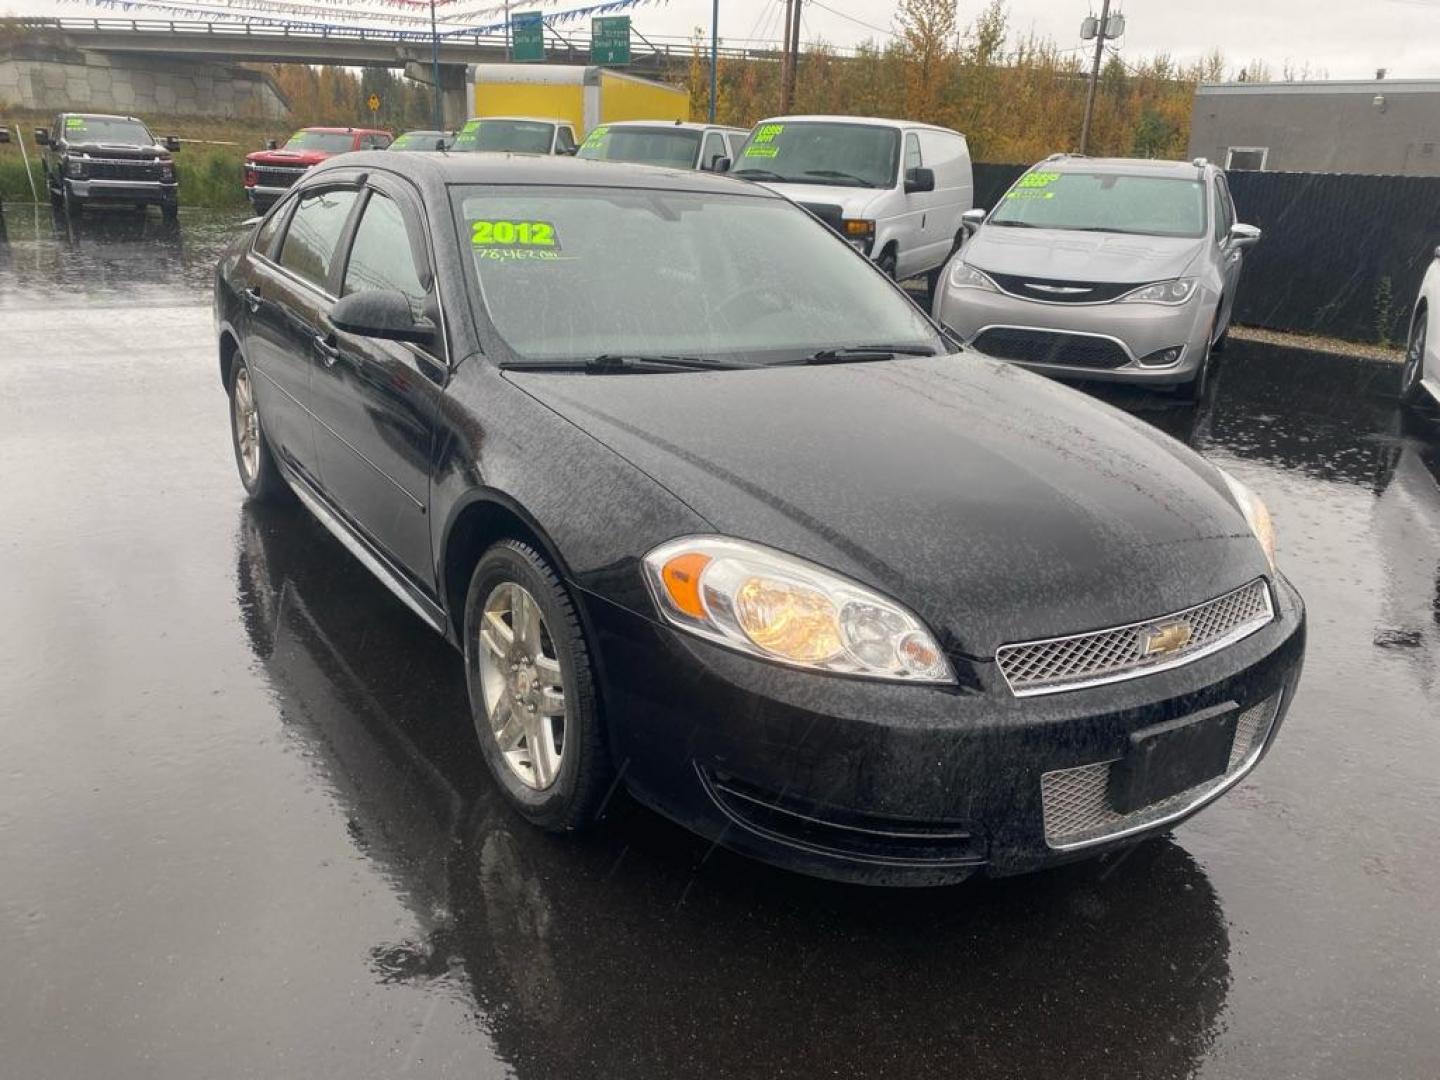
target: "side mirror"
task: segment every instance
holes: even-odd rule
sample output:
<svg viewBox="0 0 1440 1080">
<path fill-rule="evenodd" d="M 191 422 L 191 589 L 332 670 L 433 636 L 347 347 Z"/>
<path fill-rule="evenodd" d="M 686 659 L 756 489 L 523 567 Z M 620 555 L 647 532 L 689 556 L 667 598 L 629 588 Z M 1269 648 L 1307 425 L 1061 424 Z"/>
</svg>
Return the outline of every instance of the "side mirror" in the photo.
<svg viewBox="0 0 1440 1080">
<path fill-rule="evenodd" d="M 985 222 L 988 215 L 986 210 L 977 208 L 964 211 L 961 216 L 962 227 L 968 236 L 972 234 Z"/>
<path fill-rule="evenodd" d="M 278 140 L 272 138 L 266 140 L 266 150 L 277 150 L 279 146 Z"/>
<path fill-rule="evenodd" d="M 921 167 L 906 169 L 904 184 L 905 193 L 930 192 L 934 190 L 935 186 L 934 174 L 932 169 Z"/>
<path fill-rule="evenodd" d="M 579 148 L 578 145 L 571 145 L 571 146 L 559 149 L 557 153 L 564 156 L 573 156 L 577 154 Z"/>
<path fill-rule="evenodd" d="M 50 144 L 50 138 L 48 130 L 44 128 L 36 128 L 33 133 L 35 142 L 39 145 L 45 146 Z"/>
<path fill-rule="evenodd" d="M 1236 224 L 1231 227 L 1228 239 L 1233 248 L 1245 248 L 1253 246 L 1260 241 L 1262 232 L 1259 228 L 1244 224 Z"/>
<path fill-rule="evenodd" d="M 726 173 L 730 171 L 733 163 L 731 158 L 726 156 L 718 156 L 713 160 L 712 171 L 719 173 Z"/>
<path fill-rule="evenodd" d="M 6 143 L 10 143 L 10 132 L 8 127 L 0 127 L 0 144 Z"/>
<path fill-rule="evenodd" d="M 431 319 L 413 314 L 409 299 L 398 290 L 363 290 L 340 298 L 331 309 L 330 320 L 335 328 L 344 332 L 367 337 L 424 344 L 433 343 L 437 329 Z"/>
<path fill-rule="evenodd" d="M 163 143 L 164 147 L 171 153 L 180 151 L 181 147 L 181 141 L 179 137 L 175 135 L 169 135 L 164 138 Z"/>
</svg>

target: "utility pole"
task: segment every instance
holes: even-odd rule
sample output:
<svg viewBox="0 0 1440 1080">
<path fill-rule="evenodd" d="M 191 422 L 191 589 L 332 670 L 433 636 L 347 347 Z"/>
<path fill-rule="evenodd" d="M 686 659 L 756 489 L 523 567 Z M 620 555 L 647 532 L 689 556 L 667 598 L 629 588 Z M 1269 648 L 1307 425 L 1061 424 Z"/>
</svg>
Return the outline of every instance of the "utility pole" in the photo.
<svg viewBox="0 0 1440 1080">
<path fill-rule="evenodd" d="M 784 42 L 781 77 L 781 114 L 787 114 L 792 106 L 798 74 L 798 63 L 802 8 L 803 0 L 785 0 Z"/>
<path fill-rule="evenodd" d="M 439 59 L 439 42 L 435 6 L 435 0 L 430 0 L 430 16 L 432 36 L 433 116 L 435 130 L 445 131 L 443 116 L 442 93 Z"/>
<path fill-rule="evenodd" d="M 778 111 L 781 116 L 789 112 L 791 97 L 791 85 L 790 76 L 791 64 L 790 41 L 790 29 L 795 0 L 785 0 L 782 28 L 782 47 L 780 84 L 780 105 Z"/>
<path fill-rule="evenodd" d="M 716 121 L 718 78 L 718 22 L 719 0 L 712 0 L 712 26 L 710 60 L 710 82 L 708 120 L 713 125 Z"/>
<path fill-rule="evenodd" d="M 1081 156 L 1086 153 L 1091 125 L 1100 69 L 1109 23 L 1110 0 L 1102 0 L 1102 8 L 1098 23 L 1095 27 L 1095 49 L 1086 103 L 1079 149 Z M 1091 19 L 1087 19 L 1082 25 L 1082 39 L 1086 36 Z"/>
</svg>

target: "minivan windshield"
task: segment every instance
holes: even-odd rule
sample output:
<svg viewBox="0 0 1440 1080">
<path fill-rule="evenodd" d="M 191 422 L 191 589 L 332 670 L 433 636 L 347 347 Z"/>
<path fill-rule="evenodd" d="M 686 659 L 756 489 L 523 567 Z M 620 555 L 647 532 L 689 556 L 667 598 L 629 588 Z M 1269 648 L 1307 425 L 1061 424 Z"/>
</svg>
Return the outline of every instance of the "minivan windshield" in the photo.
<svg viewBox="0 0 1440 1080">
<path fill-rule="evenodd" d="M 888 126 L 839 122 L 787 121 L 764 123 L 754 129 L 744 145 L 732 171 L 735 175 L 765 182 L 783 182 L 891 189 L 897 182 L 900 131 Z"/>
<path fill-rule="evenodd" d="M 603 188 L 463 187 L 453 189 L 454 206 L 472 282 L 498 333 L 513 352 L 523 360 L 583 361 L 602 355 L 650 355 L 712 358 L 735 364 L 794 362 L 821 350 L 882 343 L 931 353 L 948 350 L 934 327 L 909 300 L 878 277 L 878 271 L 827 228 L 789 202 L 769 196 Z"/>
<path fill-rule="evenodd" d="M 697 157 L 701 135 L 697 130 L 668 127 L 604 127 L 593 129 L 576 155 L 581 158 L 649 164 L 689 169 L 694 166 Z"/>
<path fill-rule="evenodd" d="M 1042 169 L 1026 173 L 1000 202 L 987 221 L 992 225 L 1198 238 L 1206 233 L 1205 187 L 1199 179 L 1131 175 L 1103 172 L 1046 171 Z"/>
<path fill-rule="evenodd" d="M 155 140 L 144 124 L 139 121 L 121 118 L 78 116 L 69 116 L 64 119 L 63 138 L 71 142 L 122 144 L 136 146 L 150 146 L 155 144 Z"/>
<path fill-rule="evenodd" d="M 343 153 L 351 150 L 354 144 L 354 135 L 349 132 L 331 132 L 307 130 L 302 130 L 294 133 L 284 145 L 285 150 L 308 150 L 329 153 Z"/>
<path fill-rule="evenodd" d="M 549 154 L 556 126 L 550 123 L 535 121 L 491 119 L 470 119 L 461 129 L 450 148 L 455 151 L 487 151 Z"/>
</svg>

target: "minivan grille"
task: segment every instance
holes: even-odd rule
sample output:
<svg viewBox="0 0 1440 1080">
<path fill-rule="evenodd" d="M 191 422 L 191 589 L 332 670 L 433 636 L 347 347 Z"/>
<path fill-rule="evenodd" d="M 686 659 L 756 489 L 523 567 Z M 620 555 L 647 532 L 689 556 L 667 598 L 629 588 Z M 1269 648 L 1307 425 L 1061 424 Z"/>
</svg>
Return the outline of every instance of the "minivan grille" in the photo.
<svg viewBox="0 0 1440 1080">
<path fill-rule="evenodd" d="M 1073 281 L 986 272 L 1002 291 L 1021 298 L 1057 303 L 1098 303 L 1113 300 L 1140 287 L 1143 283 L 1116 283 Z"/>
<path fill-rule="evenodd" d="M 1130 357 L 1119 343 L 1109 338 L 1025 328 L 994 327 L 983 330 L 973 343 L 975 348 L 993 357 L 1025 363 L 1049 364 L 1094 369 L 1112 369 L 1124 366 L 1130 362 Z"/>
<path fill-rule="evenodd" d="M 1268 585 L 1262 577 L 1216 599 L 1176 613 L 1125 626 L 1064 637 L 1002 646 L 996 652 L 996 663 L 1014 694 L 1024 696 L 1057 692 L 1083 685 L 1137 677 L 1156 669 L 1190 662 L 1235 642 L 1272 621 L 1273 609 Z M 1182 624 L 1187 628 L 1184 643 L 1163 652 L 1154 648 L 1155 636 Z"/>
<path fill-rule="evenodd" d="M 1159 823 L 1194 808 L 1253 765 L 1270 732 L 1281 697 L 1277 694 L 1243 711 L 1238 719 L 1225 773 L 1128 814 L 1113 810 L 1109 797 L 1110 772 L 1115 760 L 1043 773 L 1041 780 L 1042 815 L 1046 842 L 1053 848 L 1069 848 L 1097 842 L 1112 836 Z"/>
</svg>

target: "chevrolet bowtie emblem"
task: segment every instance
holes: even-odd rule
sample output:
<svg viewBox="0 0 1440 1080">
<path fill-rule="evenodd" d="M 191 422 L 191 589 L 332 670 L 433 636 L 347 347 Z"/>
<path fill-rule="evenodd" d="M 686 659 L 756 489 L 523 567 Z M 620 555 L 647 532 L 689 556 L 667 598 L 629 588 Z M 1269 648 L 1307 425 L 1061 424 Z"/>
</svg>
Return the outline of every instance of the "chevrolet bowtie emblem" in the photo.
<svg viewBox="0 0 1440 1080">
<path fill-rule="evenodd" d="M 1141 640 L 1142 656 L 1147 657 L 1168 655 L 1177 651 L 1189 644 L 1193 636 L 1193 626 L 1188 622 L 1181 619 L 1149 628 L 1142 632 Z"/>
</svg>

